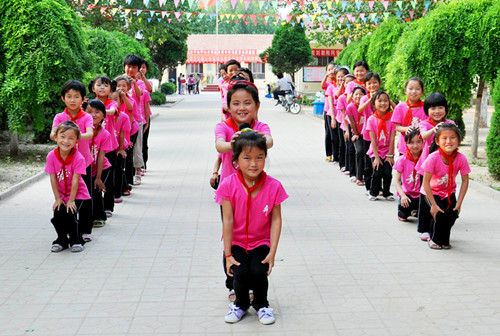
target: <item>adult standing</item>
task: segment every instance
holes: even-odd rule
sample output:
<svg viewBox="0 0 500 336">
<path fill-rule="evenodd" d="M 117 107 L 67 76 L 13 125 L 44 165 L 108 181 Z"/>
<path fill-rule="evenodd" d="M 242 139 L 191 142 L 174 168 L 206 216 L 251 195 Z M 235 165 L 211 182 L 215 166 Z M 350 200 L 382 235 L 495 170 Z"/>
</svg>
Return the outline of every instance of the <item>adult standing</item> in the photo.
<svg viewBox="0 0 500 336">
<path fill-rule="evenodd" d="M 181 90 L 182 86 L 181 81 L 182 77 L 182 73 L 181 72 L 177 78 L 178 94 L 181 94 Z"/>
</svg>

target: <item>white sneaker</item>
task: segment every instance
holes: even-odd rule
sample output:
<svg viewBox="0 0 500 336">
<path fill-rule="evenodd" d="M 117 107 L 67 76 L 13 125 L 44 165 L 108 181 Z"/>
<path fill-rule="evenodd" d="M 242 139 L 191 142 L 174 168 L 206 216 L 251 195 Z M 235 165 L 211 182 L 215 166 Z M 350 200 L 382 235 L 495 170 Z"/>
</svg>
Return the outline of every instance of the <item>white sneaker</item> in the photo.
<svg viewBox="0 0 500 336">
<path fill-rule="evenodd" d="M 377 199 L 377 197 L 375 196 L 371 196 L 373 195 L 368 194 L 368 199 L 371 201 L 376 201 Z"/>
<path fill-rule="evenodd" d="M 429 232 L 425 232 L 421 234 L 420 239 L 421 240 L 426 242 L 430 240 L 431 240 L 430 234 Z"/>
<path fill-rule="evenodd" d="M 106 217 L 108 218 L 112 217 L 112 211 L 108 210 L 105 210 Z"/>
<path fill-rule="evenodd" d="M 355 176 L 351 176 L 353 177 L 350 177 L 350 182 L 354 182 L 352 183 L 356 182 L 357 178 Z"/>
<path fill-rule="evenodd" d="M 133 179 L 133 185 L 140 185 L 141 183 L 141 176 L 139 175 L 135 175 Z"/>
<path fill-rule="evenodd" d="M 81 244 L 76 244 L 71 247 L 71 252 L 80 252 L 84 250 L 83 245 Z"/>
<path fill-rule="evenodd" d="M 51 246 L 51 252 L 60 252 L 64 249 L 62 245 L 56 243 Z"/>
<path fill-rule="evenodd" d="M 241 318 L 248 312 L 243 310 L 238 307 L 233 303 L 232 302 L 229 306 L 230 310 L 229 311 L 226 315 L 225 318 L 225 322 L 230 323 L 235 323 L 241 320 Z"/>
<path fill-rule="evenodd" d="M 263 307 L 265 308 L 260 308 L 257 313 L 259 318 L 259 320 L 262 324 L 267 325 L 272 324 L 275 322 L 275 318 L 273 313 L 273 309 L 268 307 Z"/>
<path fill-rule="evenodd" d="M 89 242 L 93 240 L 92 236 L 90 235 L 92 234 L 82 234 L 82 237 L 85 242 Z"/>
</svg>

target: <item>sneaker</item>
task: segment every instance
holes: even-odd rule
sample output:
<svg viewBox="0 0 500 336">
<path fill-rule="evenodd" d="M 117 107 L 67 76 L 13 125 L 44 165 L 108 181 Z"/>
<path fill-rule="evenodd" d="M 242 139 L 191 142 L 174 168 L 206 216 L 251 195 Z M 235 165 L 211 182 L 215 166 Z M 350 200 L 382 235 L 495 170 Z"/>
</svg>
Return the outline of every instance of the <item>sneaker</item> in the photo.
<svg viewBox="0 0 500 336">
<path fill-rule="evenodd" d="M 82 237 L 85 242 L 89 242 L 93 240 L 92 237 L 92 235 L 90 234 L 82 234 Z"/>
<path fill-rule="evenodd" d="M 71 247 L 71 252 L 80 252 L 84 250 L 84 248 L 82 244 L 76 244 Z"/>
<path fill-rule="evenodd" d="M 230 310 L 229 311 L 226 315 L 225 318 L 225 322 L 230 323 L 235 323 L 241 320 L 241 318 L 248 312 L 243 310 L 238 307 L 233 303 L 232 302 L 229 306 Z"/>
<path fill-rule="evenodd" d="M 389 201 L 394 201 L 395 199 L 396 198 L 392 195 L 390 195 L 384 198 Z"/>
<path fill-rule="evenodd" d="M 108 210 L 105 210 L 106 217 L 108 218 L 112 217 L 113 213 L 112 215 L 112 211 Z"/>
<path fill-rule="evenodd" d="M 143 174 L 147 173 L 147 170 L 145 169 L 141 169 L 141 171 Z"/>
<path fill-rule="evenodd" d="M 369 200 L 372 201 L 376 201 L 377 199 L 377 197 L 375 196 L 373 196 L 369 194 L 368 197 Z"/>
<path fill-rule="evenodd" d="M 350 175 L 350 171 L 346 170 L 344 170 L 344 175 Z"/>
<path fill-rule="evenodd" d="M 56 243 L 51 246 L 51 252 L 60 252 L 64 249 L 62 245 Z"/>
<path fill-rule="evenodd" d="M 127 189 L 128 190 L 124 190 L 122 193 L 123 196 L 130 196 L 131 192 L 131 191 Z"/>
<path fill-rule="evenodd" d="M 140 175 L 141 177 L 145 175 L 144 170 L 141 170 Z"/>
<path fill-rule="evenodd" d="M 341 172 L 345 172 L 346 168 L 345 167 L 341 167 L 340 170 Z"/>
<path fill-rule="evenodd" d="M 117 198 L 115 198 L 114 201 L 114 203 L 122 203 L 123 202 L 123 198 L 121 197 Z"/>
<path fill-rule="evenodd" d="M 357 180 L 358 179 L 354 176 L 350 177 L 350 182 L 351 182 L 355 183 Z"/>
<path fill-rule="evenodd" d="M 337 161 L 333 161 L 333 165 L 339 165 L 339 162 Z"/>
<path fill-rule="evenodd" d="M 425 232 L 421 234 L 420 239 L 422 241 L 426 241 L 424 242 L 430 241 L 431 237 L 430 239 L 430 234 L 429 232 Z"/>
<path fill-rule="evenodd" d="M 275 318 L 273 313 L 273 309 L 268 307 L 263 307 L 265 308 L 260 308 L 257 313 L 259 318 L 259 320 L 262 324 L 267 325 L 272 324 L 275 322 Z"/>
<path fill-rule="evenodd" d="M 332 156 L 327 156 L 325 160 L 327 162 L 332 162 Z"/>
<path fill-rule="evenodd" d="M 141 176 L 139 175 L 135 175 L 133 179 L 133 185 L 140 185 L 141 183 Z"/>
</svg>

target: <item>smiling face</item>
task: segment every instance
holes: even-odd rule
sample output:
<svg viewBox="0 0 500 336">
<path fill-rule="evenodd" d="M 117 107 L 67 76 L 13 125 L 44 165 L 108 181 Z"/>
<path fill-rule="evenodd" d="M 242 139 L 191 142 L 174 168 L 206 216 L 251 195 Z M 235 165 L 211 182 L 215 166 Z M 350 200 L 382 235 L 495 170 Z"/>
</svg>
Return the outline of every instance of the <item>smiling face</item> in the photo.
<svg viewBox="0 0 500 336">
<path fill-rule="evenodd" d="M 69 153 L 74 147 L 77 144 L 78 140 L 78 136 L 75 130 L 69 129 L 65 131 L 59 131 L 56 135 L 56 142 L 59 149 L 60 153 L 65 155 Z"/>
<path fill-rule="evenodd" d="M 220 74 L 224 81 L 228 81 L 229 79 L 228 75 L 226 71 L 227 70 L 221 69 L 220 72 Z"/>
<path fill-rule="evenodd" d="M 333 64 L 329 64 L 327 67 L 327 71 L 326 71 L 328 76 L 330 80 L 334 81 L 335 79 L 335 65 Z"/>
<path fill-rule="evenodd" d="M 117 91 L 110 93 L 110 99 L 116 102 L 117 102 L 118 106 L 121 106 L 121 99 L 120 95 Z"/>
<path fill-rule="evenodd" d="M 137 65 L 133 65 L 127 64 L 124 66 L 125 74 L 130 77 L 135 77 L 135 76 L 139 70 L 139 67 Z"/>
<path fill-rule="evenodd" d="M 260 104 L 255 102 L 251 94 L 244 89 L 238 89 L 232 94 L 229 109 L 231 116 L 238 125 L 246 122 L 251 123 L 258 111 Z"/>
<path fill-rule="evenodd" d="M 436 140 L 437 145 L 448 155 L 452 155 L 454 152 L 458 147 L 460 143 L 460 140 L 458 135 L 454 130 L 448 129 L 444 129 L 440 131 L 439 136 Z"/>
<path fill-rule="evenodd" d="M 344 81 L 345 73 L 343 71 L 339 71 L 338 73 L 337 71 L 336 77 L 336 81 L 337 85 L 341 85 Z"/>
<path fill-rule="evenodd" d="M 423 142 L 422 138 L 418 135 L 415 135 L 410 141 L 406 143 L 408 148 L 410 151 L 412 155 L 417 156 L 421 153 L 423 146 Z"/>
<path fill-rule="evenodd" d="M 367 69 L 363 66 L 359 66 L 354 69 L 354 73 L 353 73 L 357 80 L 362 83 L 364 82 L 364 79 L 367 72 Z"/>
<path fill-rule="evenodd" d="M 71 114 L 76 114 L 80 111 L 82 102 L 84 97 L 82 97 L 80 92 L 72 89 L 68 90 L 62 98 L 62 99 Z"/>
<path fill-rule="evenodd" d="M 358 104 L 359 106 L 360 100 L 364 95 L 365 94 L 361 91 L 363 90 L 358 89 L 359 90 L 355 90 L 353 94 L 353 100 L 357 106 Z"/>
<path fill-rule="evenodd" d="M 228 66 L 227 67 L 227 73 L 230 80 L 233 76 L 234 76 L 236 71 L 240 69 L 239 68 L 236 64 L 232 64 Z"/>
<path fill-rule="evenodd" d="M 148 70 L 146 64 L 143 63 L 140 68 L 140 72 L 141 71 L 143 75 L 147 75 L 146 74 Z"/>
<path fill-rule="evenodd" d="M 241 152 L 238 158 L 237 163 L 240 169 L 243 176 L 245 180 L 255 181 L 259 177 L 260 173 L 264 170 L 265 164 L 265 158 L 266 158 L 264 150 L 263 150 L 255 146 L 253 147 L 244 147 Z"/>
<path fill-rule="evenodd" d="M 102 111 L 89 105 L 88 105 L 86 109 L 86 112 L 92 116 L 93 122 L 94 127 L 97 127 L 102 121 L 105 117 L 105 116 Z"/>
<path fill-rule="evenodd" d="M 430 118 L 434 123 L 438 123 L 444 121 L 444 119 L 446 115 L 446 108 L 443 106 L 433 106 L 435 107 L 431 107 L 428 109 L 428 113 Z"/>
<path fill-rule="evenodd" d="M 98 98 L 101 100 L 106 100 L 111 90 L 111 88 L 109 84 L 104 83 L 103 84 L 99 78 L 95 83 L 93 87 L 93 90 L 97 97 Z"/>
<path fill-rule="evenodd" d="M 375 105 L 374 103 L 376 109 L 379 113 L 380 115 L 384 115 L 388 110 L 390 105 L 389 104 L 389 97 L 385 94 L 380 94 L 375 101 Z"/>
<path fill-rule="evenodd" d="M 414 104 L 420 101 L 423 91 L 421 86 L 419 82 L 415 80 L 413 80 L 409 82 L 405 88 L 405 93 L 408 98 L 410 102 Z"/>
<path fill-rule="evenodd" d="M 376 78 L 372 77 L 365 83 L 367 90 L 372 94 L 378 91 L 380 87 L 381 83 Z"/>
<path fill-rule="evenodd" d="M 116 84 L 117 86 L 117 90 L 121 90 L 123 92 L 127 93 L 129 91 L 130 87 L 128 85 L 127 81 L 123 80 L 119 80 Z"/>
</svg>

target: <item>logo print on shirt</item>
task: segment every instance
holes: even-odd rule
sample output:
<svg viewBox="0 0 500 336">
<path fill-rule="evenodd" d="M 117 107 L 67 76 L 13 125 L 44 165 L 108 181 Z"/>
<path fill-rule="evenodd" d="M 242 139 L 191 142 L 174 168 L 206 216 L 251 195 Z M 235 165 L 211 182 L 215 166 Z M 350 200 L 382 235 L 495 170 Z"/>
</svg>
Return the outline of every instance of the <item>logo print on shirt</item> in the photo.
<svg viewBox="0 0 500 336">
<path fill-rule="evenodd" d="M 386 142 L 386 138 L 385 133 L 386 132 L 382 131 L 380 133 L 379 141 L 383 141 L 384 143 Z"/>
<path fill-rule="evenodd" d="M 99 152 L 97 147 L 98 146 L 94 144 L 94 145 L 91 146 L 91 155 L 95 158 L 93 159 L 97 159 L 98 152 Z"/>
<path fill-rule="evenodd" d="M 446 175 L 445 175 L 440 179 L 439 180 L 439 185 L 448 184 L 449 177 L 447 173 Z"/>
<path fill-rule="evenodd" d="M 411 184 L 416 183 L 419 181 L 419 174 L 416 174 L 415 179 L 413 178 L 413 174 L 411 174 L 406 180 L 407 184 Z"/>
<path fill-rule="evenodd" d="M 420 122 L 420 119 L 419 118 L 414 116 L 411 122 L 411 126 L 414 127 L 418 127 Z"/>
<path fill-rule="evenodd" d="M 267 218 L 269 210 L 269 208 L 267 204 L 263 210 L 263 212 Z"/>
<path fill-rule="evenodd" d="M 66 179 L 65 178 L 69 177 L 70 173 L 69 171 L 65 170 L 66 174 L 66 176 L 64 176 L 64 171 L 62 168 L 56 175 L 58 181 L 62 181 Z"/>
</svg>

